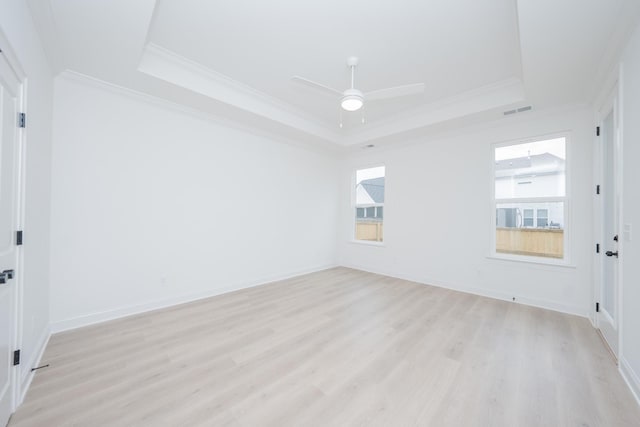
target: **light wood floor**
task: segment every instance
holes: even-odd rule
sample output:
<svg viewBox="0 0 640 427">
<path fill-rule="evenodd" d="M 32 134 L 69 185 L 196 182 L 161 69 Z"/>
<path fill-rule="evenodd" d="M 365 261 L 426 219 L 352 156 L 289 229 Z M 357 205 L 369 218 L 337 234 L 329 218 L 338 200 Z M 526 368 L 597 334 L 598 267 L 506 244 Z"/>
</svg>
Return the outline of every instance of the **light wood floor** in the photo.
<svg viewBox="0 0 640 427">
<path fill-rule="evenodd" d="M 640 410 L 618 373 L 612 359 L 587 319 L 337 267 L 326 271 L 52 336 L 42 362 L 52 366 L 37 373 L 25 402 L 9 422 L 13 426 L 289 426 L 640 426 Z"/>
</svg>

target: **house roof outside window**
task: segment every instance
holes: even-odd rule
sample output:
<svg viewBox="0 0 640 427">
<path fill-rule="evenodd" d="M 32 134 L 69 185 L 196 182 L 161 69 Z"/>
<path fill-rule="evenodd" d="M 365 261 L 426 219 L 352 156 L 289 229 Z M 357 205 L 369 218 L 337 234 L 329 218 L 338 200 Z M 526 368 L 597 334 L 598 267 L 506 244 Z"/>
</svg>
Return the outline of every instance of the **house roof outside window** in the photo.
<svg viewBox="0 0 640 427">
<path fill-rule="evenodd" d="M 384 204 L 384 196 L 385 178 L 382 177 L 364 180 L 359 183 L 356 188 L 356 202 L 358 205 L 379 204 Z"/>
</svg>

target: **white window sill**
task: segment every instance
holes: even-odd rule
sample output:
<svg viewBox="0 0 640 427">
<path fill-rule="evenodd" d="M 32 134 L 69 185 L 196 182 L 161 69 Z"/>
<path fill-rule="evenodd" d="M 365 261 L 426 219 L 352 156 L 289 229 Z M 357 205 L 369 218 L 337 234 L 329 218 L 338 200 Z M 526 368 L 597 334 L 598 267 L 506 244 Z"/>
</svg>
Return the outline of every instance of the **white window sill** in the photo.
<svg viewBox="0 0 640 427">
<path fill-rule="evenodd" d="M 491 254 L 485 257 L 492 260 L 520 263 L 530 264 L 548 267 L 555 267 L 571 269 L 575 269 L 577 268 L 575 264 L 571 264 L 566 261 L 562 260 L 557 260 L 547 259 L 543 257 L 512 256 L 499 254 Z"/>
<path fill-rule="evenodd" d="M 353 239 L 349 241 L 349 243 L 354 244 L 369 246 L 380 247 L 386 247 L 386 245 L 384 242 L 380 242 L 361 240 L 357 240 Z"/>
</svg>

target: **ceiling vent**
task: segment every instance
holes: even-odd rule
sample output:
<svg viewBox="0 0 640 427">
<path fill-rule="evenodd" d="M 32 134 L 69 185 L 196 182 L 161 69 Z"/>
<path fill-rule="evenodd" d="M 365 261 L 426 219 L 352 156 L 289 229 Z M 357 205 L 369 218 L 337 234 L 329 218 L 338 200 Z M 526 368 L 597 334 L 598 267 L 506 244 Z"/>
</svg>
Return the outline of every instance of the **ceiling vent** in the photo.
<svg viewBox="0 0 640 427">
<path fill-rule="evenodd" d="M 502 115 L 507 116 L 511 115 L 528 111 L 532 110 L 532 106 L 528 105 L 530 106 L 526 106 L 515 109 L 504 111 Z"/>
</svg>

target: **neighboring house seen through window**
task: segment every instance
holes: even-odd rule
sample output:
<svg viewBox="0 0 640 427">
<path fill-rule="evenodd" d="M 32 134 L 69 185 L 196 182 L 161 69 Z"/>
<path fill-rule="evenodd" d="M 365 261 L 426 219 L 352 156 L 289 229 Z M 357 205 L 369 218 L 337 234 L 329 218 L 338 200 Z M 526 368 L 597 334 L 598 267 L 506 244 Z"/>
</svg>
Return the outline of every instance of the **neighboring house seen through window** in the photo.
<svg viewBox="0 0 640 427">
<path fill-rule="evenodd" d="M 507 145 L 494 146 L 494 163 L 495 253 L 561 259 L 565 259 L 566 203 L 566 137 L 559 137 Z"/>
<path fill-rule="evenodd" d="M 383 242 L 383 217 L 384 201 L 385 179 L 385 166 L 356 170 L 355 205 L 355 239 L 363 241 Z"/>
</svg>

